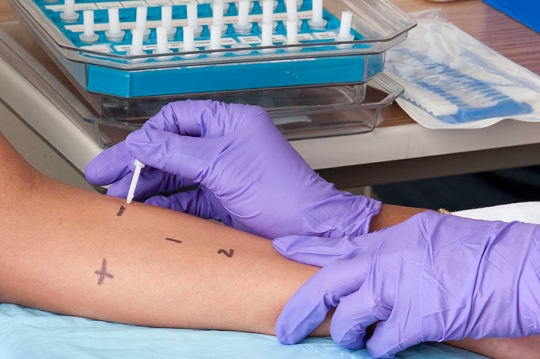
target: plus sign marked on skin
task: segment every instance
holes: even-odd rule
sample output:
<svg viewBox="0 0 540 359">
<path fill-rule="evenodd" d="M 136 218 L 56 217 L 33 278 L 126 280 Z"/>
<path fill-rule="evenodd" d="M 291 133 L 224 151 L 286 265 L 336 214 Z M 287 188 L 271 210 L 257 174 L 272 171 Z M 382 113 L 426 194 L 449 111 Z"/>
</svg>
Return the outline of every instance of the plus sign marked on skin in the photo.
<svg viewBox="0 0 540 359">
<path fill-rule="evenodd" d="M 107 263 L 107 261 L 104 257 L 102 264 L 101 270 L 93 272 L 97 275 L 99 275 L 98 285 L 102 285 L 106 277 L 113 279 L 115 277 L 114 276 L 106 271 Z"/>
</svg>

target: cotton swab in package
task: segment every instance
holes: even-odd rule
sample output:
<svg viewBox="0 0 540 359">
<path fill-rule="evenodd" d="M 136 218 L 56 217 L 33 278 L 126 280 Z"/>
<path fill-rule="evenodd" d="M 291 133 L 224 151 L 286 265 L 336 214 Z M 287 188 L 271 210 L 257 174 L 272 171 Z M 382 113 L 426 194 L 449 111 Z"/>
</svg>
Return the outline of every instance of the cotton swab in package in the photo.
<svg viewBox="0 0 540 359">
<path fill-rule="evenodd" d="M 417 27 L 410 32 L 407 40 L 387 52 L 386 73 L 405 88 L 405 92 L 397 102 L 412 118 L 422 125 L 429 128 L 479 128 L 488 126 L 506 118 L 527 121 L 540 121 L 540 77 L 501 55 L 462 31 L 444 18 L 439 11 L 413 14 L 418 23 Z"/>
</svg>

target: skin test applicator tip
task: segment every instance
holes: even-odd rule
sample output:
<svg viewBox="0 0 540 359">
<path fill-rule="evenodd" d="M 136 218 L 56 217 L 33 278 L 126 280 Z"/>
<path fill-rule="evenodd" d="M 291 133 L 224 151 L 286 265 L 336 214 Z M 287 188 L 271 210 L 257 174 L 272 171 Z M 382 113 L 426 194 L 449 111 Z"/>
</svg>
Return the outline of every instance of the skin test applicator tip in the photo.
<svg viewBox="0 0 540 359">
<path fill-rule="evenodd" d="M 134 161 L 135 168 L 133 174 L 132 180 L 129 188 L 126 202 L 127 204 L 131 204 L 134 197 L 135 190 L 140 176 L 141 170 L 141 169 L 145 167 L 145 165 L 136 159 Z"/>
</svg>

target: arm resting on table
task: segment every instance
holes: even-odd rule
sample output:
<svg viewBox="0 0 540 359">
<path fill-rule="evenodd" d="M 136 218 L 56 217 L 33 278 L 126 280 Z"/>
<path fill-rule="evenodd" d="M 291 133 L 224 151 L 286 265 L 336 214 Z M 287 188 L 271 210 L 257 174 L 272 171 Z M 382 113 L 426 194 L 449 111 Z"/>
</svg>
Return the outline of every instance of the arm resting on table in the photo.
<svg viewBox="0 0 540 359">
<path fill-rule="evenodd" d="M 316 272 L 317 268 L 286 260 L 273 249 L 271 241 L 188 215 L 138 203 L 127 205 L 120 199 L 104 196 L 70 187 L 43 176 L 25 162 L 0 133 L 0 156 L 3 166 L 0 176 L 0 260 L 0 300 L 59 313 L 145 326 L 232 330 L 273 334 L 276 320 L 286 302 L 299 287 Z M 532 357 L 540 352 L 540 337 L 517 339 L 491 339 L 454 342 L 450 344 L 498 358 Z M 397 223 L 422 210 L 385 206 L 373 223 L 372 229 Z M 324 322 L 312 335 L 329 335 L 328 323 Z M 493 352 L 494 348 L 504 349 L 507 355 L 501 351 Z"/>
</svg>

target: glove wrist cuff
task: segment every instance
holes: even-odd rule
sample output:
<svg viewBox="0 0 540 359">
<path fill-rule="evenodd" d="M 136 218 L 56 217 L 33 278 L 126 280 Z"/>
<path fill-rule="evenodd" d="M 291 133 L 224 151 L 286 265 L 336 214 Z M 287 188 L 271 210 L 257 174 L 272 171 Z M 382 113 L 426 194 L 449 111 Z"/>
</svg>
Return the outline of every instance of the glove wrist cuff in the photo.
<svg viewBox="0 0 540 359">
<path fill-rule="evenodd" d="M 369 230 L 372 219 L 380 213 L 382 204 L 380 201 L 370 198 L 362 196 L 352 196 L 350 202 L 346 209 L 346 213 L 343 217 L 336 220 L 337 225 L 336 229 L 340 231 L 340 236 L 348 236 L 355 237 L 367 234 Z"/>
</svg>

